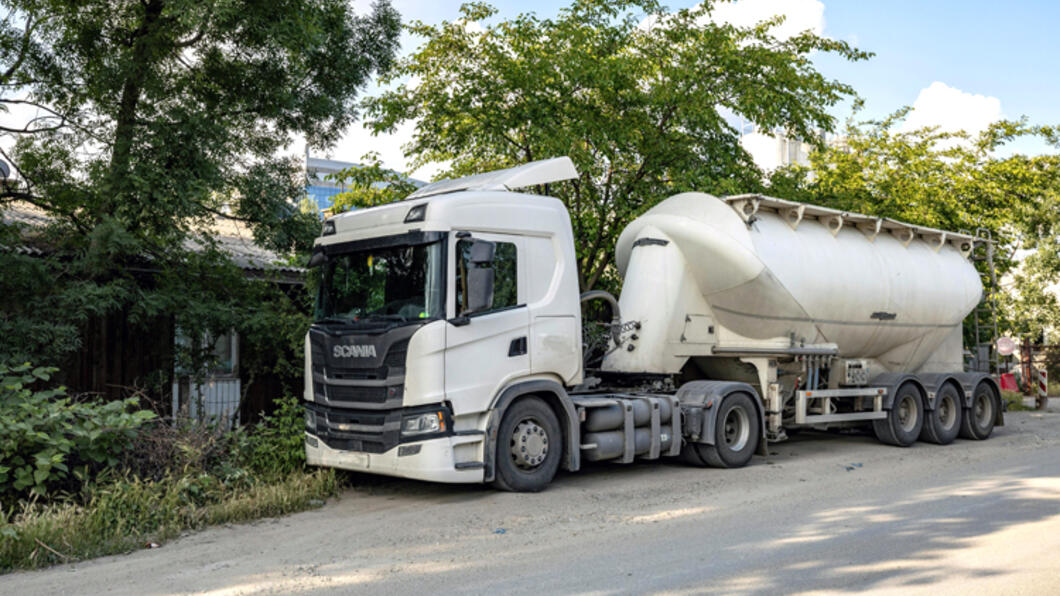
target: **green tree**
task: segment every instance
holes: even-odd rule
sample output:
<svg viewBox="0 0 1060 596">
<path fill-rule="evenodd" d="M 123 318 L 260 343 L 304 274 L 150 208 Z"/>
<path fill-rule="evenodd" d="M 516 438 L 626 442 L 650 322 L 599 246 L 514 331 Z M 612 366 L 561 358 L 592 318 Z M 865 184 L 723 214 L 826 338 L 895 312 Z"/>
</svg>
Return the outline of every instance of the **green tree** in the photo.
<svg viewBox="0 0 1060 596">
<path fill-rule="evenodd" d="M 963 132 L 943 132 L 934 127 L 905 131 L 900 126 L 909 109 L 905 108 L 882 120 L 858 122 L 850 118 L 841 137 L 810 154 L 810 166 L 795 165 L 777 170 L 770 175 L 769 192 L 777 196 L 853 212 L 892 218 L 941 229 L 975 233 L 985 229 L 996 242 L 996 263 L 1000 288 L 996 288 L 1003 313 L 1002 325 L 1007 332 L 1038 337 L 1045 328 L 1059 326 L 1057 299 L 1045 289 L 1060 279 L 1060 208 L 1060 155 L 1001 155 L 1005 144 L 1019 137 L 1037 137 L 1056 144 L 1058 127 L 1028 125 L 1025 121 L 998 121 L 976 136 Z M 1018 248 L 1031 255 L 1018 266 L 1014 256 Z M 980 262 L 984 285 L 993 283 Z"/>
<path fill-rule="evenodd" d="M 320 225 L 315 214 L 302 212 L 295 202 L 305 191 L 297 159 L 282 154 L 299 137 L 315 147 L 328 147 L 357 116 L 355 100 L 372 75 L 388 68 L 399 44 L 400 19 L 386 0 L 378 0 L 366 14 L 357 15 L 346 0 L 292 0 L 279 3 L 211 0 L 144 0 L 137 2 L 49 0 L 0 0 L 6 15 L 0 26 L 0 111 L 33 110 L 37 117 L 24 126 L 0 126 L 0 133 L 16 142 L 2 156 L 14 166 L 13 180 L 0 189 L 0 211 L 15 201 L 35 205 L 53 224 L 43 229 L 0 226 L 2 246 L 31 245 L 44 256 L 1 250 L 0 359 L 57 364 L 63 353 L 77 348 L 78 329 L 89 317 L 122 312 L 133 325 L 170 314 L 189 334 L 236 329 L 249 334 L 299 333 L 303 296 L 283 294 L 272 285 L 249 283 L 216 243 L 215 220 L 229 219 L 249 227 L 258 243 L 285 255 L 307 250 Z"/>
<path fill-rule="evenodd" d="M 819 37 L 809 32 L 782 41 L 769 33 L 779 18 L 746 29 L 709 20 L 714 2 L 708 1 L 692 9 L 670 12 L 653 0 L 576 0 L 551 20 L 527 14 L 475 28 L 468 23 L 489 21 L 497 12 L 485 3 L 464 4 L 458 20 L 432 25 L 415 22 L 407 30 L 425 40 L 422 46 L 383 77 L 383 83 L 406 82 L 365 102 L 374 132 L 384 133 L 409 120 L 417 123 L 409 151 L 415 166 L 434 161 L 451 161 L 450 175 L 463 175 L 560 155 L 570 155 L 582 175 L 575 181 L 549 190 L 566 204 L 571 213 L 578 249 L 580 284 L 587 291 L 613 275 L 611 252 L 618 235 L 629 221 L 670 193 L 691 189 L 717 193 L 744 192 L 760 187 L 761 175 L 738 143 L 738 133 L 726 122 L 725 113 L 734 112 L 764 128 L 786 128 L 801 138 L 812 139 L 835 125 L 827 109 L 854 91 L 848 86 L 825 77 L 814 68 L 810 56 L 816 52 L 832 52 L 852 61 L 869 57 L 844 42 Z"/>
<path fill-rule="evenodd" d="M 383 166 L 377 153 L 369 153 L 363 158 L 367 163 L 349 168 L 328 176 L 329 179 L 341 183 L 345 189 L 332 197 L 332 212 L 339 213 L 353 209 L 377 206 L 401 200 L 416 190 L 417 186 L 406 174 L 389 169 Z"/>
</svg>

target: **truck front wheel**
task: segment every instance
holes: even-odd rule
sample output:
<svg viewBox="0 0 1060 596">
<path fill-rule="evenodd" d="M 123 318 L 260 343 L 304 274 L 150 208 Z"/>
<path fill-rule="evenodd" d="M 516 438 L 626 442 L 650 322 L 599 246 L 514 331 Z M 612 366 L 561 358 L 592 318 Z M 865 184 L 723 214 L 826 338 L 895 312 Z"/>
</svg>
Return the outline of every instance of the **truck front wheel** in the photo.
<svg viewBox="0 0 1060 596">
<path fill-rule="evenodd" d="M 742 467 L 748 463 L 756 450 L 760 436 L 760 422 L 751 397 L 744 393 L 735 393 L 726 397 L 722 402 L 715 421 L 714 445 L 695 443 L 686 444 L 682 451 L 683 458 L 690 463 L 720 468 L 731 468 Z"/>
<path fill-rule="evenodd" d="M 528 396 L 520 399 L 507 408 L 499 428 L 496 449 L 496 471 L 494 486 L 502 490 L 517 492 L 537 492 L 543 489 L 550 483 L 559 467 L 563 449 L 561 432 L 556 415 L 548 405 L 538 397 Z"/>
</svg>

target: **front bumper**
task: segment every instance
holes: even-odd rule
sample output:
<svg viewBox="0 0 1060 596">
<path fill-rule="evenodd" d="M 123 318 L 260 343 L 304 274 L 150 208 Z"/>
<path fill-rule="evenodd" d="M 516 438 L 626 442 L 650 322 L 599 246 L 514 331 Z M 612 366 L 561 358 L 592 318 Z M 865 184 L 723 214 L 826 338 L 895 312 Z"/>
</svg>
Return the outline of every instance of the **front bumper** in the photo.
<svg viewBox="0 0 1060 596">
<path fill-rule="evenodd" d="M 483 434 L 455 435 L 414 442 L 407 442 L 381 453 L 373 453 L 333 449 L 317 437 L 306 432 L 306 455 L 308 464 L 392 476 L 446 483 L 483 483 L 484 475 L 483 467 L 472 462 L 458 463 L 454 455 L 458 446 L 483 442 Z"/>
</svg>

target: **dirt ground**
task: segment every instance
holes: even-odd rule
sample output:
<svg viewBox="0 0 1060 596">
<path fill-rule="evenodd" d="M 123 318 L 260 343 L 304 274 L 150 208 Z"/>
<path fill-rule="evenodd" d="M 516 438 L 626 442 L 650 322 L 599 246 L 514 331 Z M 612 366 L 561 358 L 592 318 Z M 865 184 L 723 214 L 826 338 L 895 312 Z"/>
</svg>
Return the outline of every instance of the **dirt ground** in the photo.
<svg viewBox="0 0 1060 596">
<path fill-rule="evenodd" d="M 676 462 L 597 465 L 576 474 L 563 474 L 541 494 L 506 494 L 478 486 L 450 486 L 358 475 L 355 487 L 320 509 L 288 517 L 202 531 L 152 550 L 0 577 L 0 594 L 106 594 L 471 593 L 763 593 L 881 591 L 887 592 L 1060 594 L 1060 404 L 1054 398 L 1048 411 L 1008 413 L 1007 424 L 986 442 L 963 441 L 944 447 L 922 444 L 906 449 L 883 446 L 869 435 L 804 433 L 740 470 L 695 469 Z"/>
</svg>

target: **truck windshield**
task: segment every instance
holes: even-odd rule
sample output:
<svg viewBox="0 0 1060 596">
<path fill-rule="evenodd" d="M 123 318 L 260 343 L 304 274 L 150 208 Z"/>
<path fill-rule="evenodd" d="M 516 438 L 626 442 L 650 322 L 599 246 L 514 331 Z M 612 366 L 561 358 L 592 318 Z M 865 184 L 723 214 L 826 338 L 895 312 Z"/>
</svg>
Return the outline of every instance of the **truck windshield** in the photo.
<svg viewBox="0 0 1060 596">
<path fill-rule="evenodd" d="M 317 322 L 342 322 L 346 323 L 391 321 L 401 323 L 443 316 L 443 243 L 439 241 L 427 244 L 366 249 L 339 255 L 332 255 L 322 267 L 315 316 Z"/>
</svg>

